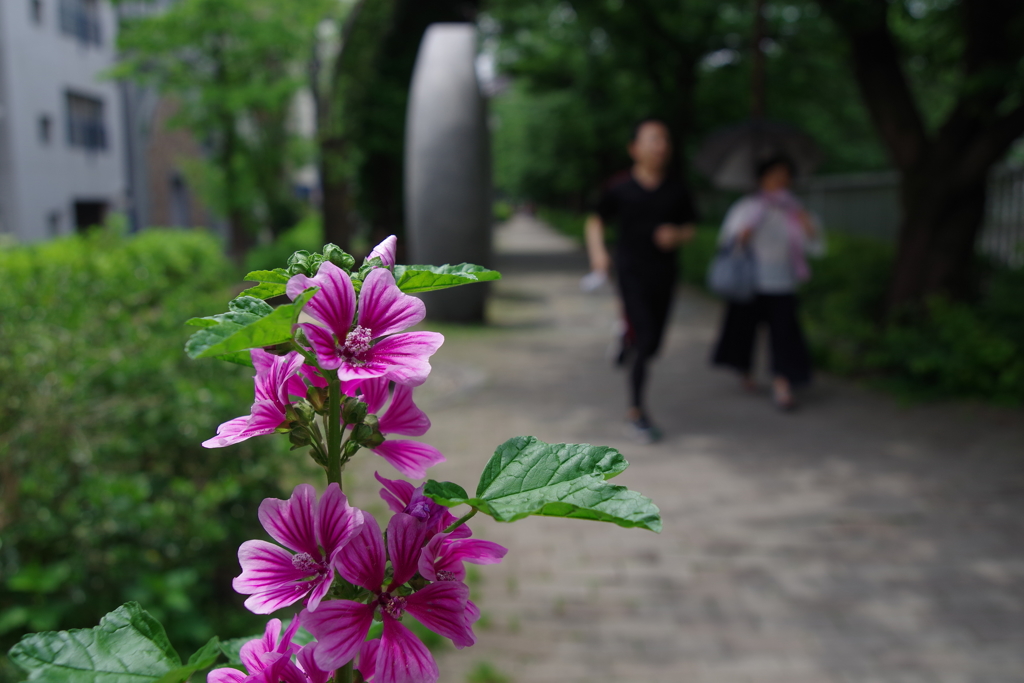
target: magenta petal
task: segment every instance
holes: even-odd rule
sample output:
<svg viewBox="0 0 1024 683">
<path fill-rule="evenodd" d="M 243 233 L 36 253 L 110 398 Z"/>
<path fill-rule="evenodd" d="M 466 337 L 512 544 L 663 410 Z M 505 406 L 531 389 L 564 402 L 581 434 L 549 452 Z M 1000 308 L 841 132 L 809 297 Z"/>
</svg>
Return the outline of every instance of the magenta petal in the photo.
<svg viewBox="0 0 1024 683">
<path fill-rule="evenodd" d="M 263 376 L 269 374 L 274 363 L 276 356 L 262 349 L 250 349 L 250 355 L 253 365 L 257 372 L 257 376 Z"/>
<path fill-rule="evenodd" d="M 264 499 L 259 508 L 258 518 L 271 537 L 283 545 L 295 551 L 308 553 L 312 558 L 317 559 L 321 557 L 318 545 L 316 531 L 316 491 L 310 484 L 300 484 L 295 487 L 291 496 L 287 501 L 270 498 Z"/>
<path fill-rule="evenodd" d="M 333 569 L 329 567 L 325 574 L 319 576 L 307 585 L 313 587 L 309 592 L 309 596 L 306 603 L 306 608 L 311 612 L 315 611 L 323 599 L 329 591 L 334 578 L 334 573 Z"/>
<path fill-rule="evenodd" d="M 445 568 L 437 566 L 439 557 L 442 552 L 442 548 L 449 534 L 439 533 L 433 536 L 426 544 L 423 548 L 418 561 L 418 573 L 429 581 L 438 581 L 437 570 Z M 464 571 L 462 576 L 455 575 L 460 582 L 464 577 Z"/>
<path fill-rule="evenodd" d="M 250 435 L 246 433 L 246 429 L 250 416 L 241 416 L 228 421 L 220 425 L 217 430 L 217 436 L 202 442 L 202 446 L 206 448 L 217 448 L 224 447 L 235 444 L 250 438 Z"/>
<path fill-rule="evenodd" d="M 362 511 L 349 506 L 346 496 L 341 492 L 340 486 L 336 483 L 331 483 L 319 501 L 315 522 L 316 538 L 326 554 L 328 560 L 356 534 L 363 523 L 363 515 Z"/>
<path fill-rule="evenodd" d="M 469 596 L 469 589 L 463 582 L 445 581 L 430 584 L 407 598 L 406 610 L 429 629 L 451 639 L 458 649 L 475 644 L 475 637 L 466 618 L 466 606 Z"/>
<path fill-rule="evenodd" d="M 403 480 L 393 480 L 382 477 L 379 473 L 375 472 L 375 477 L 385 488 L 380 491 L 381 498 L 385 500 L 392 512 L 403 512 L 405 508 L 409 505 L 415 492 L 415 487 L 410 483 Z"/>
<path fill-rule="evenodd" d="M 394 266 L 396 262 L 397 244 L 397 236 L 391 235 L 376 245 L 366 258 L 366 262 L 372 261 L 375 258 L 380 258 L 383 266 L 388 267 Z"/>
<path fill-rule="evenodd" d="M 286 284 L 286 295 L 293 301 L 307 289 L 320 286 L 316 281 L 303 274 L 296 274 L 290 278 Z"/>
<path fill-rule="evenodd" d="M 248 641 L 241 647 L 239 655 L 242 663 L 250 674 L 254 674 L 265 669 L 264 655 L 275 650 L 283 623 L 278 619 L 270 619 L 266 625 L 264 635 L 260 638 Z"/>
<path fill-rule="evenodd" d="M 210 671 L 207 677 L 207 683 L 243 683 L 247 676 L 242 672 L 237 669 L 231 668 L 221 668 Z"/>
<path fill-rule="evenodd" d="M 305 376 L 314 387 L 325 388 L 329 385 L 327 381 L 314 366 L 307 365 L 303 365 L 300 370 L 301 374 Z"/>
<path fill-rule="evenodd" d="M 433 332 L 413 332 L 393 335 L 382 339 L 364 355 L 365 362 L 387 366 L 386 376 L 397 383 L 412 386 L 418 386 L 424 382 L 429 375 L 430 367 L 428 359 L 443 343 L 443 335 Z"/>
<path fill-rule="evenodd" d="M 498 564 L 508 552 L 506 548 L 496 543 L 484 540 L 474 539 L 459 539 L 449 541 L 445 554 L 451 561 L 464 561 L 476 564 Z"/>
<path fill-rule="evenodd" d="M 309 279 L 309 284 L 321 288 L 306 305 L 304 310 L 327 327 L 341 339 L 346 335 L 353 321 L 356 307 L 356 296 L 349 275 L 329 261 L 321 264 L 315 277 Z"/>
<path fill-rule="evenodd" d="M 359 387 L 367 406 L 367 412 L 371 414 L 379 414 L 384 405 L 387 401 L 389 394 L 390 381 L 383 377 L 371 378 L 360 383 Z"/>
<path fill-rule="evenodd" d="M 388 439 L 372 450 L 383 458 L 405 476 L 416 479 L 425 478 L 427 469 L 447 459 L 436 448 L 424 443 L 406 440 L 392 440 Z"/>
<path fill-rule="evenodd" d="M 376 664 L 380 642 L 379 638 L 373 640 L 365 641 L 360 648 L 358 663 L 356 667 L 367 683 L 373 683 L 376 670 Z"/>
<path fill-rule="evenodd" d="M 259 540 L 251 540 L 242 544 L 238 553 L 243 572 L 233 580 L 233 588 L 241 594 L 252 595 L 245 602 L 247 608 L 258 614 L 268 614 L 300 600 L 313 585 L 303 580 L 308 576 L 293 566 L 291 554 L 278 546 Z"/>
<path fill-rule="evenodd" d="M 402 513 L 394 514 L 388 524 L 387 542 L 388 556 L 391 560 L 393 571 L 392 586 L 401 586 L 416 574 L 418 567 L 418 560 L 425 534 L 418 520 L 410 515 Z"/>
<path fill-rule="evenodd" d="M 385 567 L 385 553 L 381 531 L 373 515 L 363 512 L 363 524 L 358 533 L 346 545 L 336 552 L 333 562 L 336 571 L 349 582 L 375 592 L 379 592 L 384 579 Z"/>
<path fill-rule="evenodd" d="M 318 642 L 314 655 L 314 660 L 317 667 L 324 671 L 334 671 L 353 659 L 359 650 L 371 626 L 375 606 L 344 600 L 332 600 L 322 603 L 316 612 L 302 611 L 301 616 L 302 626 L 312 634 Z"/>
<path fill-rule="evenodd" d="M 437 665 L 429 651 L 417 637 L 406 627 L 393 618 L 385 616 L 383 624 L 383 634 L 378 649 L 375 676 L 375 683 L 435 683 L 439 676 Z"/>
<path fill-rule="evenodd" d="M 467 600 L 466 607 L 466 616 L 467 622 L 471 625 L 480 619 L 481 613 L 479 609 L 472 600 Z"/>
<path fill-rule="evenodd" d="M 373 337 L 380 337 L 402 331 L 422 321 L 425 316 L 425 305 L 420 299 L 404 293 L 398 288 L 390 271 L 386 269 L 380 268 L 371 271 L 363 281 L 359 295 L 358 324 L 370 330 Z"/>
<path fill-rule="evenodd" d="M 384 434 L 396 434 L 410 436 L 420 436 L 427 432 L 431 424 L 430 420 L 424 412 L 416 406 L 412 399 L 413 387 L 398 384 L 395 388 L 390 405 L 387 410 L 379 419 L 379 429 Z"/>
<path fill-rule="evenodd" d="M 316 664 L 314 654 L 318 644 L 314 641 L 301 648 L 296 657 L 298 663 L 307 676 L 309 683 L 326 683 L 331 677 L 334 672 L 321 670 Z"/>
<path fill-rule="evenodd" d="M 364 360 L 355 362 L 343 359 L 338 366 L 338 376 L 344 382 L 362 382 L 379 377 L 385 376 L 389 370 L 389 366 L 384 362 L 372 359 L 369 355 Z"/>
<path fill-rule="evenodd" d="M 341 355 L 334 334 L 329 330 L 319 325 L 310 323 L 302 323 L 297 326 L 302 329 L 313 348 L 320 366 L 326 370 L 336 370 L 341 364 Z"/>
</svg>

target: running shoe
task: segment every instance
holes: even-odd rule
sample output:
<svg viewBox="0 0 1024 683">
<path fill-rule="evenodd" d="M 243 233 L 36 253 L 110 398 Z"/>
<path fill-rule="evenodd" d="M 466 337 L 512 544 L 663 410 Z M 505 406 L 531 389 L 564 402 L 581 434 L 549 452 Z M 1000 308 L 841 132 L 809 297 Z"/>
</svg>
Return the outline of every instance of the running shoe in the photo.
<svg viewBox="0 0 1024 683">
<path fill-rule="evenodd" d="M 629 438 L 635 442 L 645 445 L 652 444 L 660 440 L 662 435 L 660 430 L 652 424 L 646 416 L 643 416 L 638 419 L 627 421 L 627 429 Z"/>
</svg>

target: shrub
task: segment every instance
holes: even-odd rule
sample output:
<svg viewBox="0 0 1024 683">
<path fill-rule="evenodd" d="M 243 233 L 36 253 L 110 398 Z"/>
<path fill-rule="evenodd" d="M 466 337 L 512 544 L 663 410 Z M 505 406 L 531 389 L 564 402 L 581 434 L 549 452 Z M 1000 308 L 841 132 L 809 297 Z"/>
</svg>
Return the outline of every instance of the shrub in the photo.
<svg viewBox="0 0 1024 683">
<path fill-rule="evenodd" d="M 259 630 L 228 586 L 237 569 L 236 551 L 240 541 L 263 535 L 253 513 L 264 496 L 280 495 L 270 441 L 256 440 L 228 449 L 204 450 L 199 444 L 251 399 L 251 370 L 214 361 L 192 362 L 183 354 L 187 318 L 220 312 L 227 282 L 238 279 L 214 238 L 195 232 L 151 230 L 131 239 L 100 231 L 30 247 L 0 249 L 0 267 L 6 291 L 0 302 L 0 622 L 0 648 L 5 652 L 23 632 L 91 626 L 107 611 L 128 600 L 138 600 L 166 624 L 174 644 L 189 652 L 213 635 L 245 635 Z"/>
</svg>

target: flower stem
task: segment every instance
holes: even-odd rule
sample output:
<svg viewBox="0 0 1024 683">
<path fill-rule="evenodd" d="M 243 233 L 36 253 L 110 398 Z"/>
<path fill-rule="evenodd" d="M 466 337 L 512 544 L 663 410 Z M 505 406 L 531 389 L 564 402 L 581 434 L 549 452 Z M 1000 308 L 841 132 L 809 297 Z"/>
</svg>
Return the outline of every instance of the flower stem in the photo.
<svg viewBox="0 0 1024 683">
<path fill-rule="evenodd" d="M 341 403 L 340 380 L 335 376 L 328 378 L 329 388 L 329 411 L 327 428 L 328 432 L 327 473 L 328 484 L 337 483 L 342 489 L 341 462 L 341 444 L 343 427 L 341 423 Z"/>
<path fill-rule="evenodd" d="M 457 520 L 451 525 L 448 528 L 444 529 L 443 533 L 450 533 L 456 529 L 460 526 L 466 523 L 470 519 L 478 512 L 477 508 L 473 507 L 468 513 Z"/>
<path fill-rule="evenodd" d="M 350 661 L 341 668 L 336 670 L 334 679 L 336 683 L 353 683 L 353 664 L 354 660 Z"/>
</svg>

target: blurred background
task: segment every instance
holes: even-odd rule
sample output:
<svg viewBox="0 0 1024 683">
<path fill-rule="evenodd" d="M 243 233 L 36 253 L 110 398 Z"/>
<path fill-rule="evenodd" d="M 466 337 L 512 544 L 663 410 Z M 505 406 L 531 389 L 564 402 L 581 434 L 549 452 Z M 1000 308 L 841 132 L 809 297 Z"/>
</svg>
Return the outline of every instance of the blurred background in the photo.
<svg viewBox="0 0 1024 683">
<path fill-rule="evenodd" d="M 242 636 L 260 629 L 229 588 L 238 543 L 262 533 L 253 512 L 263 496 L 279 496 L 305 471 L 286 464 L 284 444 L 259 439 L 225 450 L 203 450 L 198 443 L 249 404 L 250 370 L 184 357 L 185 318 L 219 312 L 247 270 L 278 267 L 294 251 L 333 242 L 360 257 L 388 234 L 407 234 L 406 145 L 410 86 L 423 33 L 436 22 L 469 22 L 478 33 L 474 72 L 485 102 L 493 183 L 491 226 L 527 215 L 567 252 L 577 249 L 600 183 L 630 163 L 625 149 L 633 122 L 652 115 L 668 122 L 677 147 L 674 164 L 694 190 L 701 218 L 697 239 L 682 254 L 685 285 L 698 297 L 724 211 L 740 195 L 694 169 L 693 157 L 712 133 L 751 121 L 782 121 L 815 141 L 819 163 L 795 188 L 829 232 L 829 251 L 804 292 L 804 317 L 819 368 L 873 387 L 883 401 L 964 401 L 1005 410 L 1019 424 L 1024 385 L 1024 6 L 1012 0 L 743 0 L 176 0 L 0 0 L 0 274 L 6 290 L 0 312 L 0 651 L 31 631 L 89 626 L 122 601 L 137 600 L 164 621 L 175 644 L 186 653 L 212 636 Z M 21 674 L 3 659 L 0 680 L 18 680 Z M 484 666 L 477 683 L 506 680 Z"/>
</svg>

